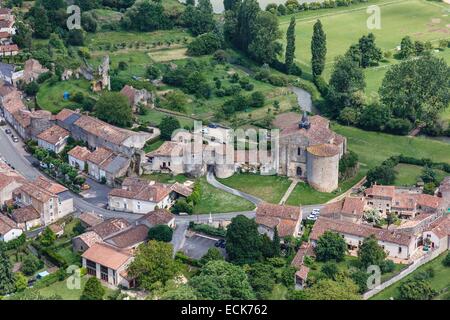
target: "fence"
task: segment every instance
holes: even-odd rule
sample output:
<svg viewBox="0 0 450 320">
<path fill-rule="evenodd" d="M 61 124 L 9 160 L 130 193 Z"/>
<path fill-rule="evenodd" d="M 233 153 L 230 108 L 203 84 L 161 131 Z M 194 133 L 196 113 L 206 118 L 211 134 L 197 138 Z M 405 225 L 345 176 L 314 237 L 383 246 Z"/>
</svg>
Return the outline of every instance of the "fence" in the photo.
<svg viewBox="0 0 450 320">
<path fill-rule="evenodd" d="M 414 271 L 421 266 L 439 256 L 442 253 L 438 250 L 436 250 L 418 259 L 412 264 L 397 275 L 373 289 L 363 294 L 363 299 L 365 300 L 370 298 L 391 285 L 402 279 Z"/>
</svg>

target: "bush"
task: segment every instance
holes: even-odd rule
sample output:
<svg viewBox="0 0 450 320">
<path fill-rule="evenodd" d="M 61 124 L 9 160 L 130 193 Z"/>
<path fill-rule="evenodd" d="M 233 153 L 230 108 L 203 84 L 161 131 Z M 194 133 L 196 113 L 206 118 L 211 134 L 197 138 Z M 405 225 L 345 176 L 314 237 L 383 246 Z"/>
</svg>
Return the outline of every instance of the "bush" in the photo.
<svg viewBox="0 0 450 320">
<path fill-rule="evenodd" d="M 407 135 L 410 131 L 412 128 L 412 124 L 409 120 L 405 119 L 404 119 L 395 118 L 391 119 L 386 123 L 385 130 L 387 132 L 399 135 Z"/>
<path fill-rule="evenodd" d="M 166 242 L 170 242 L 172 240 L 173 232 L 173 231 L 169 226 L 165 225 L 157 225 L 157 226 L 150 228 L 148 232 L 148 236 L 149 240 L 154 240 Z"/>
<path fill-rule="evenodd" d="M 176 203 L 172 206 L 171 211 L 172 213 L 177 214 L 182 213 L 186 213 L 190 215 L 193 213 L 193 206 L 184 199 L 180 199 L 176 201 Z"/>
<path fill-rule="evenodd" d="M 449 267 L 450 267 L 450 251 L 446 256 L 442 262 L 444 266 Z"/>
<path fill-rule="evenodd" d="M 391 260 L 388 259 L 384 260 L 380 267 L 383 274 L 385 273 L 389 273 L 394 271 L 395 269 L 395 263 Z"/>
<path fill-rule="evenodd" d="M 226 236 L 226 230 L 222 228 L 215 228 L 209 225 L 205 224 L 199 224 L 191 223 L 189 226 L 190 229 L 197 232 L 213 236 L 224 237 Z"/>
<path fill-rule="evenodd" d="M 25 275 L 30 276 L 43 267 L 43 262 L 37 258 L 37 257 L 32 254 L 28 254 L 24 259 L 22 263 L 22 267 L 21 270 Z"/>
<path fill-rule="evenodd" d="M 191 56 L 197 56 L 211 54 L 215 52 L 222 47 L 223 43 L 221 38 L 217 34 L 210 32 L 211 33 L 206 33 L 199 36 L 194 39 L 188 46 L 187 54 Z"/>
</svg>

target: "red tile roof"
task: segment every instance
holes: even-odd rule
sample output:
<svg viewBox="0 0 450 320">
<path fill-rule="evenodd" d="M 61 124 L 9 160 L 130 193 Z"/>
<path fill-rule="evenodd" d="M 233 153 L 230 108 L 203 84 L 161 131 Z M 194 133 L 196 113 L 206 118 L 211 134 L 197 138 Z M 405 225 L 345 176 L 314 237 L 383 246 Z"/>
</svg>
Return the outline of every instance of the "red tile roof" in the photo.
<svg viewBox="0 0 450 320">
<path fill-rule="evenodd" d="M 154 226 L 158 225 L 167 224 L 173 219 L 176 217 L 166 209 L 158 209 L 153 211 L 152 211 L 143 216 L 140 220 L 141 222 L 143 221 L 147 222 L 149 226 Z"/>
<path fill-rule="evenodd" d="M 67 154 L 79 160 L 85 161 L 91 153 L 86 147 L 79 146 L 75 146 L 74 148 L 70 150 Z"/>
<path fill-rule="evenodd" d="M 42 132 L 37 136 L 37 138 L 49 143 L 50 144 L 54 145 L 70 136 L 70 132 L 65 129 L 57 125 L 53 125 L 53 126 Z"/>
<path fill-rule="evenodd" d="M 122 188 L 113 189 L 109 194 L 111 196 L 144 201 L 150 201 L 156 203 L 160 202 L 169 195 L 173 191 L 170 185 L 159 183 L 152 181 L 148 181 L 143 179 L 133 178 L 125 178 L 122 184 Z"/>
<path fill-rule="evenodd" d="M 295 230 L 301 218 L 301 208 L 299 207 L 283 205 L 278 205 L 266 203 L 263 203 L 258 205 L 256 212 L 256 223 L 262 225 L 266 226 L 272 229 L 276 227 L 280 237 L 285 237 L 289 235 L 294 235 Z"/>
<path fill-rule="evenodd" d="M 125 252 L 115 248 L 113 246 L 102 243 L 96 243 L 83 253 L 82 257 L 86 259 L 112 269 L 117 270 L 125 264 L 131 260 L 132 256 L 130 253 Z"/>
</svg>

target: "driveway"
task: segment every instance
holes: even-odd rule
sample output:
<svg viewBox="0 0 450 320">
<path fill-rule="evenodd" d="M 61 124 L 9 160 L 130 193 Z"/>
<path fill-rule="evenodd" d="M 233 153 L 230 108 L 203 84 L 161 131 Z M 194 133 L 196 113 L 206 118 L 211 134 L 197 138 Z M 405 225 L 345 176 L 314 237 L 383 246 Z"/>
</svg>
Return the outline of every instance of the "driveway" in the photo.
<svg viewBox="0 0 450 320">
<path fill-rule="evenodd" d="M 209 248 L 214 248 L 216 242 L 218 238 L 213 237 L 209 238 L 194 234 L 194 235 L 190 237 L 186 237 L 184 245 L 181 250 L 188 256 L 194 259 L 199 259 L 204 256 L 207 252 Z M 218 248 L 224 257 L 227 255 L 224 248 Z"/>
<path fill-rule="evenodd" d="M 92 179 L 93 178 L 86 177 L 86 182 L 91 188 L 80 193 L 80 197 L 81 195 L 85 201 L 90 203 L 96 206 L 101 208 L 105 208 L 108 204 L 108 194 L 113 189 L 105 184 L 102 184 Z"/>
</svg>

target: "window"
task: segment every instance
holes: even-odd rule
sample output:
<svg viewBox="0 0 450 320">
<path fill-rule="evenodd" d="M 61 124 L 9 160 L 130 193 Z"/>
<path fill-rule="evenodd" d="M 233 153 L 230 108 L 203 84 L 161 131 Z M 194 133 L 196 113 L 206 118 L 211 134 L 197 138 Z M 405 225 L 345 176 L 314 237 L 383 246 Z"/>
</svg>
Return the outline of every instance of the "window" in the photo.
<svg viewBox="0 0 450 320">
<path fill-rule="evenodd" d="M 402 247 L 400 247 L 399 246 L 398 251 L 399 254 L 402 253 Z"/>
<path fill-rule="evenodd" d="M 300 156 L 301 154 L 301 148 L 298 148 L 297 151 L 297 155 Z"/>
<path fill-rule="evenodd" d="M 302 171 L 301 167 L 297 167 L 296 172 L 297 175 L 300 176 L 302 175 Z"/>
</svg>

